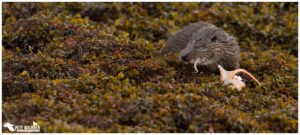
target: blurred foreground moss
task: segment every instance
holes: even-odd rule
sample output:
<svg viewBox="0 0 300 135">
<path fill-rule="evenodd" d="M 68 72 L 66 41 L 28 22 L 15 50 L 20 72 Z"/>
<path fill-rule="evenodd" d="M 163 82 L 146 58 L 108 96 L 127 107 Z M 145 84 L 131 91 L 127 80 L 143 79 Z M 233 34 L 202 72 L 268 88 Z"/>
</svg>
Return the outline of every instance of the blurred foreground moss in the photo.
<svg viewBox="0 0 300 135">
<path fill-rule="evenodd" d="M 3 27 L 2 32 L 3 102 L 2 123 L 7 122 L 20 125 L 27 125 L 35 121 L 41 126 L 41 132 L 298 132 L 298 43 L 298 3 L 3 3 L 2 16 Z M 244 75 L 248 87 L 241 91 L 233 90 L 220 85 L 218 74 L 204 72 L 195 75 L 191 72 L 193 68 L 182 64 L 172 55 L 161 56 L 159 53 L 168 37 L 184 25 L 200 20 L 210 22 L 224 29 L 236 37 L 241 47 L 241 67 L 251 72 L 261 81 L 262 85 L 258 86 Z M 5 127 L 3 132 L 9 132 Z"/>
</svg>

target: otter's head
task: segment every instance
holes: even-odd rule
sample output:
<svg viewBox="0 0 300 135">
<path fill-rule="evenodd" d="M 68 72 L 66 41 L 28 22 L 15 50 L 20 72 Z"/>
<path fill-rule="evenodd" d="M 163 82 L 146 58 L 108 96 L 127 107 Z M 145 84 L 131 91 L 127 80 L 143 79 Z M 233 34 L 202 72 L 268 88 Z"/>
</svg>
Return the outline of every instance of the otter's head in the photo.
<svg viewBox="0 0 300 135">
<path fill-rule="evenodd" d="M 191 39 L 185 49 L 180 52 L 182 61 L 192 64 L 194 64 L 198 63 L 204 65 L 208 64 L 215 61 L 215 60 L 212 59 L 215 57 L 216 53 L 220 52 L 222 47 L 220 46 L 225 46 L 220 42 L 218 40 L 219 36 L 218 32 L 223 31 L 213 26 L 209 27 L 207 27 L 201 29 L 195 33 L 193 35 Z"/>
</svg>

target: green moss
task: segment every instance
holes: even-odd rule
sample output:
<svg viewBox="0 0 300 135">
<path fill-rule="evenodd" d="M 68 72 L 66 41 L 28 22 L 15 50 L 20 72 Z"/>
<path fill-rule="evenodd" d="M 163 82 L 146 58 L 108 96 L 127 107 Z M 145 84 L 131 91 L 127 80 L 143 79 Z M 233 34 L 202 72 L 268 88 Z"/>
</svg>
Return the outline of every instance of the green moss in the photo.
<svg viewBox="0 0 300 135">
<path fill-rule="evenodd" d="M 27 125 L 35 121 L 41 126 L 41 132 L 215 132 L 298 132 L 298 55 L 298 3 L 292 3 L 3 3 L 3 27 L 2 31 L 3 93 L 2 123 L 7 122 L 20 125 Z M 197 74 L 193 73 L 193 67 L 185 65 L 179 62 L 176 55 L 161 55 L 160 53 L 167 39 L 177 30 L 190 23 L 200 21 L 211 22 L 236 37 L 241 49 L 240 66 L 255 75 L 262 85 L 258 86 L 250 79 L 242 75 L 248 86 L 241 91 L 234 90 L 220 83 L 218 74 L 202 71 Z M 5 127 L 3 132 L 9 132 Z"/>
</svg>

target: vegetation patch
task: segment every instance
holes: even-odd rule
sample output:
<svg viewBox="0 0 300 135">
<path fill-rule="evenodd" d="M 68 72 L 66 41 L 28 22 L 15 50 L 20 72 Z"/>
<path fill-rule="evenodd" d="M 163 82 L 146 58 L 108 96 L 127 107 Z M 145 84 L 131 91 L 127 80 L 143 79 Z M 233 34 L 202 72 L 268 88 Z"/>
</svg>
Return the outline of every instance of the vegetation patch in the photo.
<svg viewBox="0 0 300 135">
<path fill-rule="evenodd" d="M 7 122 L 18 125 L 30 125 L 34 120 L 41 128 L 41 132 L 181 132 L 298 132 L 298 3 L 22 3 L 7 3 L 3 3 L 2 15 L 2 85 L 2 123 Z M 247 87 L 240 91 L 222 85 L 219 74 L 202 71 L 197 74 L 193 73 L 193 67 L 179 62 L 176 55 L 161 55 L 160 53 L 167 39 L 177 30 L 186 25 L 198 21 L 204 21 L 212 23 L 236 37 L 241 49 L 240 67 L 249 71 L 263 84 L 259 87 L 250 79 L 244 76 Z M 9 132 L 7 128 L 3 128 L 3 132 Z"/>
</svg>

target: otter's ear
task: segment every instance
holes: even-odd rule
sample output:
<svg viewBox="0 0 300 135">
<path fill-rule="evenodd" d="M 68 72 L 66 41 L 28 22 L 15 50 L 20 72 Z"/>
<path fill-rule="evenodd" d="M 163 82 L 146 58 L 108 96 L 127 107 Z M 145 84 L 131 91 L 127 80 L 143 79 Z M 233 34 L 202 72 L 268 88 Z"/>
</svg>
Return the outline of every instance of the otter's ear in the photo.
<svg viewBox="0 0 300 135">
<path fill-rule="evenodd" d="M 211 42 L 215 42 L 217 39 L 217 37 L 215 35 L 213 38 L 212 36 Z"/>
</svg>

